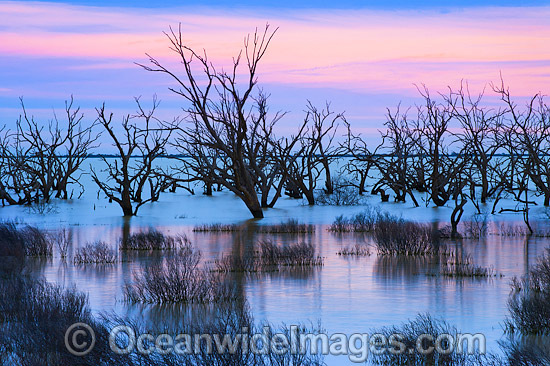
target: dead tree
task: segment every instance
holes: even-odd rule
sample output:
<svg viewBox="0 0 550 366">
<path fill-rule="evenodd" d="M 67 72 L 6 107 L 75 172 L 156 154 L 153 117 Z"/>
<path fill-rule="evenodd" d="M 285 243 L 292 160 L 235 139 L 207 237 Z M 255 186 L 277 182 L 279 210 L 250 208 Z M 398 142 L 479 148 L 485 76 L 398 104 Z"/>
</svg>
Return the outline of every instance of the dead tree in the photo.
<svg viewBox="0 0 550 366">
<path fill-rule="evenodd" d="M 481 188 L 481 203 L 486 203 L 488 198 L 492 197 L 498 190 L 501 185 L 497 172 L 498 166 L 501 162 L 497 155 L 503 152 L 504 139 L 502 138 L 504 109 L 495 110 L 485 108 L 480 104 L 485 93 L 481 93 L 473 99 L 467 86 L 462 85 L 458 91 L 450 90 L 449 95 L 445 97 L 451 109 L 451 113 L 454 119 L 460 122 L 461 131 L 455 135 L 458 139 L 462 149 L 461 153 L 469 156 L 469 164 L 472 168 L 470 178 L 474 188 L 477 186 Z M 475 202 L 475 196 L 471 199 Z M 475 189 L 471 191 L 475 193 Z"/>
<path fill-rule="evenodd" d="M 443 206 L 451 197 L 451 187 L 457 178 L 457 174 L 464 168 L 467 160 L 462 154 L 451 154 L 449 151 L 449 146 L 445 144 L 445 138 L 449 136 L 449 124 L 453 117 L 452 112 L 454 103 L 456 103 L 456 99 L 445 100 L 445 103 L 437 103 L 431 97 L 426 87 L 422 90 L 418 89 L 425 102 L 424 106 L 419 106 L 417 121 L 415 121 L 416 128 L 419 134 L 418 143 L 418 149 L 419 153 L 426 162 L 428 174 L 427 179 L 427 188 L 429 192 L 429 200 L 437 206 Z"/>
<path fill-rule="evenodd" d="M 164 154 L 167 143 L 172 131 L 161 127 L 159 121 L 154 117 L 154 113 L 159 104 L 154 98 L 152 108 L 149 112 L 143 109 L 137 97 L 138 113 L 134 115 L 127 115 L 123 117 L 121 125 L 123 133 L 118 133 L 113 123 L 113 113 L 107 113 L 103 104 L 101 108 L 96 109 L 98 114 L 98 121 L 112 141 L 117 153 L 116 158 L 100 157 L 106 167 L 103 171 L 104 175 L 100 175 L 92 168 L 92 178 L 99 188 L 110 200 L 118 203 L 122 209 L 124 216 L 135 216 L 141 206 L 148 202 L 157 200 L 161 190 L 165 188 L 162 183 L 163 177 L 156 171 L 155 160 Z M 142 194 L 144 187 L 149 182 L 151 191 L 149 197 L 145 199 Z M 133 121 L 140 120 L 139 124 Z"/>
<path fill-rule="evenodd" d="M 340 145 L 340 149 L 344 155 L 351 157 L 342 169 L 346 173 L 358 182 L 353 184 L 358 188 L 359 195 L 362 195 L 366 190 L 366 181 L 369 175 L 370 170 L 374 167 L 377 154 L 377 150 L 380 145 L 372 152 L 369 149 L 366 142 L 362 139 L 360 135 L 354 135 L 351 131 L 351 127 L 349 123 L 346 123 L 347 131 L 345 142 Z"/>
<path fill-rule="evenodd" d="M 334 153 L 332 142 L 339 122 L 345 122 L 343 114 L 336 114 L 331 111 L 328 103 L 325 109 L 319 110 L 309 102 L 308 104 L 305 117 L 298 134 L 295 138 L 296 142 L 292 143 L 297 147 L 290 152 L 288 145 L 277 149 L 277 159 L 286 159 L 279 162 L 284 170 L 283 175 L 287 185 L 287 192 L 296 196 L 303 194 L 307 200 L 309 205 L 315 205 L 315 193 L 318 179 L 324 171 L 326 180 L 325 191 L 329 192 L 332 188 L 330 169 L 330 163 L 337 157 Z M 280 153 L 292 155 L 290 159 L 283 158 Z"/>
<path fill-rule="evenodd" d="M 281 195 L 285 179 L 281 179 L 283 174 L 283 168 L 274 156 L 275 150 L 272 142 L 275 138 L 273 130 L 275 124 L 286 114 L 279 112 L 269 119 L 268 115 L 267 96 L 261 92 L 256 100 L 257 106 L 257 114 L 252 114 L 250 119 L 251 123 L 249 127 L 250 132 L 245 140 L 246 155 L 248 159 L 250 169 L 255 179 L 260 195 L 260 203 L 262 208 L 272 208 Z M 269 201 L 269 196 L 274 190 L 274 194 Z"/>
<path fill-rule="evenodd" d="M 388 108 L 387 113 L 387 120 L 385 123 L 386 131 L 382 133 L 382 144 L 379 150 L 381 153 L 379 158 L 373 161 L 381 177 L 375 186 L 379 187 L 386 186 L 390 188 L 394 193 L 396 202 L 405 202 L 407 194 L 417 208 L 419 205 L 413 193 L 411 183 L 411 164 L 418 145 L 418 131 L 414 129 L 413 125 L 408 122 L 406 113 L 401 113 L 399 106 L 394 114 Z"/>
<path fill-rule="evenodd" d="M 510 120 L 512 129 L 516 136 L 517 148 L 526 156 L 521 161 L 524 165 L 522 169 L 528 174 L 529 178 L 535 186 L 538 194 L 544 196 L 544 206 L 550 206 L 550 142 L 548 138 L 550 134 L 550 109 L 544 102 L 543 98 L 538 94 L 532 97 L 526 106 L 525 110 L 521 111 L 516 104 L 511 99 L 509 90 L 502 85 L 494 88 L 508 108 L 508 116 Z"/>
<path fill-rule="evenodd" d="M 199 53 L 187 46 L 179 27 L 178 32 L 171 28 L 166 34 L 183 67 L 183 77 L 165 67 L 153 57 L 149 56 L 150 66 L 140 65 L 146 70 L 166 74 L 176 82 L 178 86 L 169 89 L 184 98 L 189 104 L 184 108 L 187 114 L 185 118 L 189 125 L 184 127 L 180 124 L 172 126 L 178 129 L 177 148 L 185 155 L 189 154 L 191 159 L 195 161 L 201 176 L 209 176 L 212 182 L 222 185 L 237 195 L 245 204 L 255 218 L 262 218 L 263 214 L 256 190 L 257 185 L 256 178 L 250 167 L 250 156 L 247 156 L 246 141 L 251 139 L 250 133 L 251 114 L 256 105 L 253 95 L 256 89 L 257 79 L 257 69 L 276 31 L 271 31 L 267 25 L 263 33 L 257 31 L 252 35 L 245 38 L 243 51 L 233 60 L 233 64 L 229 71 L 218 71 L 208 59 L 206 52 Z M 238 77 L 240 73 L 243 55 L 245 60 L 246 80 L 241 83 Z M 221 163 L 215 162 L 208 156 L 212 153 L 222 159 Z"/>
</svg>

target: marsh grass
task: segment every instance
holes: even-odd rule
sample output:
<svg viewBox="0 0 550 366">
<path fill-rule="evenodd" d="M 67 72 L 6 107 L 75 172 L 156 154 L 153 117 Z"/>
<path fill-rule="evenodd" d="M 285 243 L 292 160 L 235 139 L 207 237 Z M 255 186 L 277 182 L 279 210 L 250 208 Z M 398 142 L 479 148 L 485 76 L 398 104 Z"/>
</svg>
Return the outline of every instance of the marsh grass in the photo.
<svg viewBox="0 0 550 366">
<path fill-rule="evenodd" d="M 315 230 L 315 226 L 299 222 L 298 220 L 294 219 L 290 219 L 286 221 L 279 224 L 273 225 L 263 225 L 257 227 L 257 232 L 262 233 L 271 233 L 269 234 L 278 233 L 313 233 Z"/>
<path fill-rule="evenodd" d="M 231 272 L 277 272 L 289 268 L 323 266 L 323 258 L 316 254 L 313 245 L 305 243 L 301 243 L 290 245 L 280 246 L 270 241 L 263 241 L 258 243 L 258 248 L 252 254 L 248 256 L 226 255 L 215 261 L 214 272 L 226 273 Z"/>
<path fill-rule="evenodd" d="M 374 226 L 374 240 L 379 255 L 397 255 L 420 256 L 426 256 L 439 254 L 440 250 L 440 239 L 438 233 L 433 230 L 430 225 L 407 221 L 388 214 L 384 214 L 379 216 Z"/>
<path fill-rule="evenodd" d="M 137 303 L 166 304 L 175 303 L 212 303 L 228 301 L 235 299 L 232 287 L 227 284 L 223 277 L 205 270 L 199 267 L 201 253 L 189 243 L 179 248 L 173 257 L 163 259 L 159 262 L 148 264 L 142 270 L 133 273 L 133 282 L 125 286 L 125 297 L 128 302 Z"/>
<path fill-rule="evenodd" d="M 528 273 L 521 278 L 514 278 L 511 285 L 512 289 L 512 293 L 508 301 L 508 308 L 510 312 L 510 317 L 505 320 L 505 328 L 508 333 L 513 333 L 518 332 L 524 335 L 550 335 L 550 248 L 547 248 L 543 256 L 539 258 L 538 263 L 531 267 Z"/>
<path fill-rule="evenodd" d="M 367 209 L 350 217 L 345 217 L 342 215 L 338 216 L 333 223 L 329 226 L 328 231 L 335 232 L 373 232 L 376 222 L 380 215 L 379 211 L 371 206 L 367 206 Z"/>
<path fill-rule="evenodd" d="M 56 244 L 60 257 L 64 260 L 67 256 L 68 248 L 72 240 L 72 232 L 67 229 L 68 228 L 63 228 L 51 234 L 50 236 L 52 240 Z"/>
<path fill-rule="evenodd" d="M 120 243 L 120 250 L 135 251 L 171 250 L 176 249 L 189 244 L 189 240 L 185 235 L 173 236 L 164 235 L 159 230 L 151 230 L 130 235 L 126 240 L 122 239 Z"/>
<path fill-rule="evenodd" d="M 417 341 L 421 335 L 429 335 L 433 336 L 433 341 L 425 338 L 421 342 L 422 349 L 435 348 L 435 341 L 441 334 L 448 334 L 454 337 L 459 333 L 456 328 L 452 326 L 443 320 L 434 318 L 428 314 L 419 314 L 416 318 L 407 322 L 403 323 L 399 326 L 392 326 L 374 330 L 372 334 L 383 334 L 388 340 L 392 335 L 399 334 L 402 338 L 399 342 L 403 343 L 406 351 L 400 354 L 396 354 L 389 352 L 384 352 L 380 354 L 373 354 L 371 359 L 375 364 L 393 366 L 444 366 L 460 365 L 462 366 L 485 365 L 490 363 L 484 363 L 482 355 L 469 355 L 452 352 L 445 354 L 437 352 L 433 352 L 425 355 L 417 351 Z M 449 346 L 444 339 L 442 343 L 443 349 L 448 349 Z M 413 349 L 413 353 L 408 351 Z"/>
<path fill-rule="evenodd" d="M 478 239 L 484 237 L 487 233 L 488 225 L 487 218 L 487 214 L 474 214 L 469 221 L 464 222 L 464 237 L 469 238 Z"/>
<path fill-rule="evenodd" d="M 252 228 L 255 232 L 262 233 L 268 233 L 272 234 L 281 233 L 313 233 L 316 226 L 298 222 L 300 221 L 293 219 L 288 220 L 274 225 L 261 225 L 253 227 L 244 225 L 230 224 L 222 224 L 218 223 L 210 224 L 205 224 L 193 227 L 193 232 L 238 232 L 245 231 Z"/>
<path fill-rule="evenodd" d="M 92 244 L 88 244 L 84 247 L 77 250 L 74 259 L 74 264 L 113 264 L 117 262 L 117 256 L 116 251 L 111 248 L 104 242 L 99 241 Z"/>
<path fill-rule="evenodd" d="M 344 256 L 358 256 L 356 257 L 365 256 L 370 256 L 371 254 L 369 247 L 363 244 L 354 244 L 356 245 L 343 247 L 340 251 L 337 252 L 337 255 Z"/>
<path fill-rule="evenodd" d="M 51 238 L 43 231 L 35 227 L 27 225 L 28 226 L 18 227 L 14 222 L 0 222 L 0 252 L 11 253 L 14 255 L 19 255 L 22 253 L 27 256 L 36 256 L 34 257 L 44 256 L 48 257 L 53 255 L 53 244 Z"/>
<path fill-rule="evenodd" d="M 350 182 L 340 179 L 336 179 L 334 183 L 334 189 L 332 194 L 328 194 L 323 190 L 318 191 L 315 198 L 315 203 L 319 205 L 340 206 L 355 206 L 359 205 L 364 202 L 363 196 L 359 195 L 356 187 L 352 186 Z"/>
<path fill-rule="evenodd" d="M 496 277 L 497 273 L 493 267 L 485 267 L 474 265 L 471 256 L 468 255 L 462 258 L 459 258 L 455 256 L 448 257 L 440 270 L 439 275 L 441 276 L 455 278 L 481 278 Z"/>
</svg>

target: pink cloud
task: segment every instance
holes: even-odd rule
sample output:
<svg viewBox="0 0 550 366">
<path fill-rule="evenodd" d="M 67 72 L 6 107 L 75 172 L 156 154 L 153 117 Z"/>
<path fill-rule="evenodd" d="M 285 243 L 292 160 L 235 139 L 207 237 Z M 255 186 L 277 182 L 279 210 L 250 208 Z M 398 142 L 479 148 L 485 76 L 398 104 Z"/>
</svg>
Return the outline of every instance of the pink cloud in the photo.
<svg viewBox="0 0 550 366">
<path fill-rule="evenodd" d="M 227 65 L 242 46 L 243 37 L 257 26 L 262 27 L 267 21 L 280 28 L 260 70 L 263 82 L 339 88 L 357 91 L 395 91 L 414 92 L 413 83 L 425 83 L 434 89 L 456 84 L 464 77 L 473 85 L 481 87 L 490 81 L 497 81 L 501 70 L 510 85 L 519 93 L 550 92 L 546 90 L 550 76 L 550 27 L 547 21 L 550 17 L 550 7 L 528 8 L 489 8 L 470 10 L 457 10 L 444 14 L 433 11 L 406 11 L 394 12 L 359 10 L 342 11 L 324 10 L 260 13 L 233 12 L 208 9 L 131 10 L 116 8 L 102 8 L 40 3 L 0 2 L 0 18 L 5 19 L 0 36 L 0 54 L 18 57 L 90 58 L 89 66 L 77 66 L 81 68 L 115 68 L 134 67 L 133 61 L 144 62 L 146 52 L 172 65 L 177 65 L 177 58 L 168 50 L 168 42 L 161 32 L 181 22 L 184 36 L 192 47 L 207 49 L 213 62 Z"/>
</svg>

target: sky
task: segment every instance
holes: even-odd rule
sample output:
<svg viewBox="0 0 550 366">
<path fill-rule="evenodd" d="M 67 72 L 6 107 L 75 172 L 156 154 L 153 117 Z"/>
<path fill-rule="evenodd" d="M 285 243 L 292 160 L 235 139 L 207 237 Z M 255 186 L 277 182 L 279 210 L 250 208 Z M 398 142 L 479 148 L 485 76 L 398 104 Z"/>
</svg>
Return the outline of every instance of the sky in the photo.
<svg viewBox="0 0 550 366">
<path fill-rule="evenodd" d="M 95 119 L 94 108 L 103 103 L 117 115 L 135 112 L 134 97 L 140 96 L 146 105 L 156 94 L 161 101 L 159 116 L 168 120 L 179 114 L 186 102 L 167 90 L 174 82 L 162 75 L 145 71 L 134 63 L 147 63 L 146 52 L 174 70 L 181 70 L 163 32 L 180 24 L 187 45 L 199 50 L 205 49 L 214 65 L 227 66 L 242 47 L 244 36 L 267 23 L 278 30 L 258 70 L 259 84 L 270 96 L 271 110 L 289 111 L 280 124 L 281 133 L 291 133 L 303 115 L 308 99 L 318 106 L 330 101 L 333 111 L 344 112 L 347 119 L 357 130 L 375 136 L 385 120 L 385 108 L 395 108 L 400 102 L 406 106 L 420 102 L 415 85 L 424 84 L 435 94 L 460 86 L 461 81 L 467 82 L 474 94 L 486 89 L 488 103 L 496 103 L 488 85 L 502 78 L 519 101 L 538 92 L 550 94 L 550 1 L 397 1 L 295 1 L 287 0 L 262 2 L 241 0 L 229 3 L 222 1 L 169 1 L 161 3 L 141 0 L 98 2 L 80 0 L 71 2 L 0 2 L 0 125 L 11 127 L 21 111 L 19 98 L 23 97 L 27 110 L 39 120 L 47 121 L 56 112 L 62 112 L 64 101 L 72 95 L 90 123 Z"/>
</svg>

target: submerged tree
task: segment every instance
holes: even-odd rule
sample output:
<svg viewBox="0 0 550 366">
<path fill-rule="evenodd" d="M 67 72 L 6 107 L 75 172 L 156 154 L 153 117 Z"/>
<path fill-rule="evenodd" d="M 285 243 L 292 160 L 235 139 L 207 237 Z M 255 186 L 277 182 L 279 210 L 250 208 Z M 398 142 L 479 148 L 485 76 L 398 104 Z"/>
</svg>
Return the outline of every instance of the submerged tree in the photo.
<svg viewBox="0 0 550 366">
<path fill-rule="evenodd" d="M 28 114 L 24 104 L 21 98 L 22 113 L 17 121 L 15 131 L 5 131 L 0 138 L 0 199 L 9 204 L 30 204 L 40 201 L 48 202 L 55 192 L 55 198 L 69 199 L 68 188 L 69 184 L 79 184 L 81 188 L 81 195 L 84 188 L 80 185 L 76 176 L 85 158 L 100 134 L 92 135 L 95 122 L 84 127 L 83 116 L 78 107 L 73 107 L 73 97 L 65 103 L 66 123 L 60 121 L 54 112 L 54 119 L 46 123 L 39 123 L 33 116 Z"/>
<path fill-rule="evenodd" d="M 104 105 L 97 109 L 99 123 L 103 126 L 115 146 L 118 155 L 113 158 L 102 156 L 101 158 L 106 167 L 103 171 L 107 177 L 98 175 L 92 167 L 92 179 L 110 200 L 118 203 L 122 209 L 124 216 L 135 216 L 139 208 L 147 202 L 156 201 L 160 192 L 165 189 L 169 183 L 164 175 L 160 173 L 154 164 L 156 159 L 164 154 L 166 145 L 171 134 L 172 130 L 161 127 L 154 114 L 158 104 L 155 97 L 151 110 L 147 111 L 143 109 L 137 97 L 138 113 L 134 115 L 124 115 L 121 125 L 123 133 L 118 133 L 112 121 L 114 113 L 107 113 Z M 148 182 L 151 190 L 149 198 L 144 198 L 142 192 Z M 139 124 L 133 121 L 140 120 Z"/>
<path fill-rule="evenodd" d="M 255 140 L 258 133 L 266 132 L 251 126 L 258 117 L 253 117 L 255 110 L 262 109 L 259 97 L 255 97 L 258 65 L 264 56 L 276 30 L 271 31 L 268 24 L 263 32 L 256 31 L 253 35 L 245 38 L 243 50 L 233 60 L 233 64 L 229 71 L 218 71 L 208 58 L 206 53 L 198 53 L 187 45 L 182 36 L 181 27 L 177 31 L 171 28 L 167 36 L 171 44 L 171 49 L 176 52 L 183 67 L 183 77 L 167 68 L 154 58 L 148 55 L 151 66 L 139 65 L 148 71 L 159 72 L 168 75 L 177 83 L 177 87 L 169 89 L 187 100 L 188 104 L 184 109 L 187 114 L 184 118 L 188 125 L 175 124 L 170 126 L 178 130 L 176 145 L 180 152 L 190 156 L 194 168 L 200 176 L 207 177 L 213 183 L 222 185 L 237 195 L 245 204 L 255 218 L 262 218 L 263 214 L 256 190 L 258 174 L 251 169 L 251 161 L 256 161 L 255 150 L 247 149 L 247 144 Z M 242 82 L 238 76 L 242 70 L 243 62 L 246 76 Z"/>
</svg>

